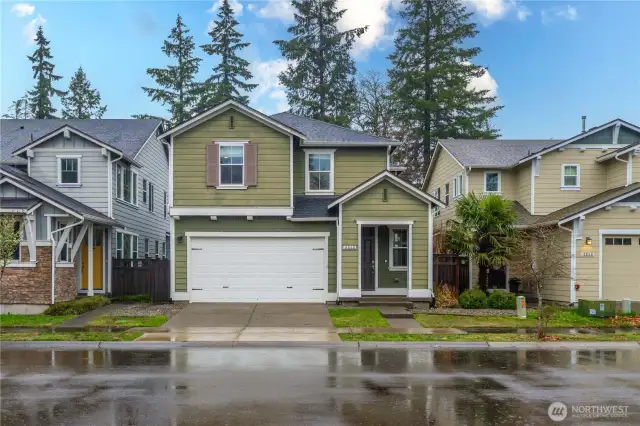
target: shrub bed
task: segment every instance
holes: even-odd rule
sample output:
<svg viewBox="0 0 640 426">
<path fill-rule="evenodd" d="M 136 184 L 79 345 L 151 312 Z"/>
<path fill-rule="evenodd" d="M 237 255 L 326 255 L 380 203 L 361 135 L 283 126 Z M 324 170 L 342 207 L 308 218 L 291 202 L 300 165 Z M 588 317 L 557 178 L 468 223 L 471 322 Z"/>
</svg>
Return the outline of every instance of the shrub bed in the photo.
<svg viewBox="0 0 640 426">
<path fill-rule="evenodd" d="M 489 308 L 496 309 L 507 309 L 512 310 L 516 309 L 516 297 L 514 293 L 510 293 L 502 290 L 494 290 L 487 299 L 487 304 Z"/>
<path fill-rule="evenodd" d="M 461 308 L 470 309 L 480 309 L 487 308 L 487 296 L 482 290 L 478 289 L 469 289 L 460 294 L 458 299 L 458 303 Z"/>
<path fill-rule="evenodd" d="M 111 303 L 109 298 L 102 296 L 93 296 L 89 297 L 83 297 L 70 301 L 56 303 L 48 308 L 43 314 L 56 316 L 63 315 L 79 315 L 100 307 L 107 305 Z"/>
</svg>

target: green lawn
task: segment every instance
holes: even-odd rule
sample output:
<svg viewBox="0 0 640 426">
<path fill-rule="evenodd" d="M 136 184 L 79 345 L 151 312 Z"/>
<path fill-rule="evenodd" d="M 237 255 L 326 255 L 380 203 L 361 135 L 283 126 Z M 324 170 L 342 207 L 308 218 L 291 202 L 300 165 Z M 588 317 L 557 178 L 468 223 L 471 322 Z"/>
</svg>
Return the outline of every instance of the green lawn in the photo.
<svg viewBox="0 0 640 426">
<path fill-rule="evenodd" d="M 343 333 L 339 335 L 343 341 L 441 341 L 464 342 L 514 342 L 537 341 L 536 334 L 522 334 L 492 333 L 470 334 L 413 334 L 391 333 L 371 333 L 367 334 L 349 333 Z M 550 340 L 571 341 L 636 341 L 640 340 L 640 333 L 612 333 L 595 335 L 589 334 L 569 335 L 571 334 L 561 334 L 553 335 Z"/>
<path fill-rule="evenodd" d="M 377 309 L 365 308 L 333 308 L 328 310 L 335 327 L 342 328 L 352 327 L 359 328 L 376 328 L 389 327 L 388 321 L 383 317 Z"/>
<path fill-rule="evenodd" d="M 119 327 L 157 327 L 163 325 L 169 319 L 165 316 L 102 316 L 97 318 L 88 325 L 90 326 Z"/>
<path fill-rule="evenodd" d="M 133 341 L 139 337 L 144 333 L 138 332 L 124 332 L 120 333 L 102 332 L 63 332 L 59 333 L 0 333 L 0 341 Z"/>
<path fill-rule="evenodd" d="M 416 314 L 415 318 L 423 327 L 430 328 L 464 328 L 487 327 L 507 327 L 534 328 L 537 324 L 537 312 L 528 313 L 527 319 L 519 319 L 513 316 L 473 316 L 451 315 L 425 314 Z M 585 317 L 578 315 L 575 309 L 562 309 L 555 313 L 554 317 L 549 322 L 547 327 L 610 327 L 612 322 L 606 319 Z"/>
<path fill-rule="evenodd" d="M 73 315 L 55 316 L 41 314 L 35 315 L 9 314 L 2 314 L 0 317 L 0 327 L 6 327 L 43 328 L 51 327 L 59 324 L 73 317 Z"/>
</svg>

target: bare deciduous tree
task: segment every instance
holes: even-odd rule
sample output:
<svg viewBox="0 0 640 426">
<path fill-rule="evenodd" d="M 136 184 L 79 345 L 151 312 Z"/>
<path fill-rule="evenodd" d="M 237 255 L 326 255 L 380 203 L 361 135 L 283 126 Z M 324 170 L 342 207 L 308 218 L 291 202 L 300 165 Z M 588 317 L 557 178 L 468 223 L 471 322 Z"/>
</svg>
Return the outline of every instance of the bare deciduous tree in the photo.
<svg viewBox="0 0 640 426">
<path fill-rule="evenodd" d="M 564 231 L 556 227 L 538 227 L 523 232 L 518 246 L 517 253 L 511 263 L 512 268 L 517 271 L 523 282 L 528 284 L 534 288 L 536 292 L 538 311 L 537 331 L 539 340 L 544 338 L 543 309 L 543 294 L 544 286 L 555 280 L 571 280 L 571 265 L 570 236 Z"/>
<path fill-rule="evenodd" d="M 0 215 L 0 281 L 1 281 L 6 267 L 12 260 L 16 248 L 19 244 L 22 230 L 21 223 L 21 218 L 13 215 Z"/>
</svg>

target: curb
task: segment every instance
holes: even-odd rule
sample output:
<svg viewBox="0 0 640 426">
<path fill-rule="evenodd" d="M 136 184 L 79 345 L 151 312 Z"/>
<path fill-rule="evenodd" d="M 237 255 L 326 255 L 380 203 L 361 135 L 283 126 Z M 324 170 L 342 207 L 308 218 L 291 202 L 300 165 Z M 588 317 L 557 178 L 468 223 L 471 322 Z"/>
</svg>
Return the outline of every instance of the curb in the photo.
<svg viewBox="0 0 640 426">
<path fill-rule="evenodd" d="M 0 350 L 28 350 L 49 349 L 72 350 L 94 350 L 109 349 L 132 350 L 166 350 L 182 348 L 305 348 L 328 349 L 428 349 L 456 349 L 467 350 L 490 349 L 501 350 L 516 349 L 549 350 L 588 349 L 594 350 L 603 349 L 617 349 L 640 350 L 640 341 L 625 342 L 510 342 L 347 342 L 236 342 L 232 341 L 216 342 L 122 342 L 40 341 L 5 341 L 0 343 Z"/>
</svg>

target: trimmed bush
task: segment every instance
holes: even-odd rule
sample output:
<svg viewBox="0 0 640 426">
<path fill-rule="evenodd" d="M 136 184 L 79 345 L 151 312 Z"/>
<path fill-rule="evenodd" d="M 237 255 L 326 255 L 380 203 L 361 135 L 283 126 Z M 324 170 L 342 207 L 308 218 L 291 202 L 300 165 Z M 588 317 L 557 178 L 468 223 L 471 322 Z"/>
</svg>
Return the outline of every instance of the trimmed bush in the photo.
<svg viewBox="0 0 640 426">
<path fill-rule="evenodd" d="M 478 309 L 487 308 L 487 296 L 482 290 L 478 289 L 470 289 L 465 291 L 459 296 L 458 303 L 461 308 L 468 309 Z"/>
<path fill-rule="evenodd" d="M 94 296 L 90 297 L 83 297 L 70 301 L 56 303 L 48 308 L 43 314 L 54 316 L 67 315 L 79 315 L 100 307 L 110 304 L 110 299 L 104 296 Z"/>
<path fill-rule="evenodd" d="M 487 304 L 489 308 L 496 309 L 504 310 L 508 309 L 515 310 L 516 308 L 516 297 L 514 293 L 510 293 L 502 290 L 494 290 L 487 299 Z"/>
<path fill-rule="evenodd" d="M 436 285 L 435 294 L 435 308 L 452 308 L 458 306 L 458 301 L 456 295 L 452 289 L 448 284 L 442 284 Z"/>
</svg>

